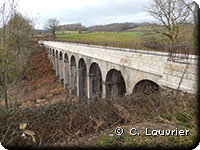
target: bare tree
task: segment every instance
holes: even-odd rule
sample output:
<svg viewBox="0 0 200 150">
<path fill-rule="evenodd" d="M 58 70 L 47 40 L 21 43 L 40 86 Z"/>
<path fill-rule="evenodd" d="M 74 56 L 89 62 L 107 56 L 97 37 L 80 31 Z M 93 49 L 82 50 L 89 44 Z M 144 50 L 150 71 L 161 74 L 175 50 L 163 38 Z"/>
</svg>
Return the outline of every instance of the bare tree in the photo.
<svg viewBox="0 0 200 150">
<path fill-rule="evenodd" d="M 152 6 L 145 8 L 146 13 L 147 12 L 163 25 L 166 29 L 167 30 L 157 29 L 155 31 L 167 37 L 169 37 L 168 38 L 170 42 L 170 47 L 177 43 L 177 40 L 180 29 L 180 25 L 184 23 L 187 23 L 190 15 L 190 12 L 186 5 L 182 2 L 185 0 L 153 0 Z"/>
<path fill-rule="evenodd" d="M 24 17 L 16 11 L 16 5 L 14 0 L 4 2 L 2 6 L 1 7 L 0 14 L 1 18 L 0 22 L 1 26 L 0 33 L 0 37 L 1 41 L 0 46 L 0 92 L 5 102 L 7 112 L 9 108 L 8 103 L 8 92 L 12 87 L 17 86 L 26 74 L 27 70 L 26 66 L 26 62 L 28 59 L 27 57 L 30 53 L 30 46 L 31 36 L 33 32 L 31 22 L 30 20 Z"/>
<path fill-rule="evenodd" d="M 55 37 L 55 33 L 58 29 L 59 21 L 57 19 L 53 18 L 54 19 L 48 19 L 46 24 L 44 26 L 45 29 L 53 34 L 54 38 Z"/>
<path fill-rule="evenodd" d="M 191 13 L 192 15 L 194 24 L 193 35 L 194 41 L 193 39 L 194 43 L 194 47 L 195 51 L 196 51 L 198 43 L 198 36 L 197 38 L 198 34 L 198 24 L 197 19 L 199 7 L 197 3 L 193 1 L 191 2 L 186 2 L 185 0 L 181 0 L 182 2 L 187 8 Z"/>
<path fill-rule="evenodd" d="M 197 17 L 198 13 L 197 15 L 198 4 L 197 6 L 196 2 L 192 1 L 193 2 L 186 2 L 185 0 L 181 0 L 181 1 L 187 8 L 192 14 L 195 27 L 197 24 Z"/>
</svg>

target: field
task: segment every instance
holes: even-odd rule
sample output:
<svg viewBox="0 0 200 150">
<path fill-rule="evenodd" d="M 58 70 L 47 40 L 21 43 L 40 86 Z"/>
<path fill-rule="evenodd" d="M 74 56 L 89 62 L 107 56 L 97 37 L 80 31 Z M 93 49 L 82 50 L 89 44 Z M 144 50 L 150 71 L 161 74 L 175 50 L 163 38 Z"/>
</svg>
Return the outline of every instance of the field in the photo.
<svg viewBox="0 0 200 150">
<path fill-rule="evenodd" d="M 59 39 L 70 42 L 82 43 L 98 45 L 109 46 L 140 49 L 151 50 L 155 50 L 164 51 L 163 47 L 167 46 L 169 41 L 168 38 L 156 32 L 155 33 L 155 28 L 159 28 L 164 31 L 166 30 L 164 27 L 160 26 L 161 27 L 156 27 L 152 25 L 145 25 L 143 26 L 135 27 L 135 28 L 127 30 L 123 32 L 90 32 L 84 31 L 81 35 L 80 33 L 79 35 L 77 31 L 66 31 L 62 34 L 58 33 L 56 37 Z M 194 47 L 193 49 L 194 44 L 193 31 L 193 25 L 182 25 L 181 27 L 180 25 L 180 30 L 178 38 L 178 45 L 185 46 L 189 46 L 192 54 L 194 53 Z M 154 44 L 153 46 L 151 45 Z"/>
<path fill-rule="evenodd" d="M 144 33 L 140 32 L 123 32 L 119 33 L 113 32 L 90 32 L 92 33 L 78 34 L 79 33 L 71 34 L 61 35 L 57 35 L 57 37 L 66 40 L 78 40 L 89 41 L 106 42 L 104 41 L 111 42 L 138 42 L 141 40 L 138 38 L 136 38 Z"/>
<path fill-rule="evenodd" d="M 59 35 L 68 34 L 78 34 L 78 31 L 74 31 L 65 30 L 61 31 L 56 31 L 56 34 L 58 35 L 61 34 Z M 82 33 L 87 33 L 87 31 L 82 31 Z"/>
</svg>

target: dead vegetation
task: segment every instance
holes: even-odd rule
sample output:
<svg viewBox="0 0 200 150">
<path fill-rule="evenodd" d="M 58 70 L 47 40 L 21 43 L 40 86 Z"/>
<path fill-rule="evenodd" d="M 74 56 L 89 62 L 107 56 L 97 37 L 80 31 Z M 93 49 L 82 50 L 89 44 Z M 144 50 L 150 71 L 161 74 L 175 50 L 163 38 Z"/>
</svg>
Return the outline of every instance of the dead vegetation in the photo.
<svg viewBox="0 0 200 150">
<path fill-rule="evenodd" d="M 194 144 L 197 136 L 197 122 L 196 118 L 197 112 L 197 101 L 194 95 L 184 95 L 180 97 L 178 102 L 174 105 L 172 95 L 169 95 L 162 98 L 159 106 L 155 106 L 150 102 L 156 97 L 148 95 L 148 98 L 142 98 L 139 100 L 133 96 L 127 96 L 123 98 L 115 99 L 106 99 L 95 102 L 78 101 L 74 102 L 67 98 L 66 101 L 60 101 L 53 104 L 49 101 L 47 105 L 34 106 L 27 108 L 22 108 L 15 113 L 17 114 L 10 114 L 6 115 L 1 111 L 0 123 L 1 122 L 0 128 L 1 142 L 6 146 L 21 146 L 27 145 L 48 146 L 57 145 L 72 146 L 82 144 L 88 145 L 87 141 L 81 141 L 80 139 L 86 136 L 97 135 L 97 138 L 100 132 L 103 133 L 107 130 L 113 130 L 108 132 L 114 133 L 114 128 L 118 126 L 131 126 L 147 122 L 146 126 L 139 126 L 138 129 L 142 130 L 142 128 L 149 127 L 149 122 L 158 128 L 173 129 L 173 128 L 186 129 L 190 130 L 190 135 L 181 141 L 179 137 L 173 139 L 175 144 L 170 143 L 170 137 L 163 138 L 156 143 L 155 139 L 151 139 L 156 144 L 162 146 L 170 145 L 171 146 L 185 146 Z M 18 128 L 21 123 L 27 123 L 27 129 L 33 133 L 32 137 L 27 134 L 23 137 L 23 132 Z M 142 139 L 135 144 L 142 145 L 144 144 Z M 94 146 L 96 143 L 90 143 Z M 34 136 L 35 142 L 33 139 Z"/>
</svg>

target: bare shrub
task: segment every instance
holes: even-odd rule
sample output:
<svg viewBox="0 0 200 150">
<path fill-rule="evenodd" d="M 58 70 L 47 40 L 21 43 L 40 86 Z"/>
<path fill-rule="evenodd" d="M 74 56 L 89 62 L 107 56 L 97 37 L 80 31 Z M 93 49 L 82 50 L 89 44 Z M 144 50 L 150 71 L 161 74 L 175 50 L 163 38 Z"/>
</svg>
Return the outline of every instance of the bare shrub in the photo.
<svg viewBox="0 0 200 150">
<path fill-rule="evenodd" d="M 196 107 L 195 103 L 196 103 L 194 96 L 188 95 L 180 96 L 180 100 L 174 105 L 172 95 L 163 96 L 153 93 L 148 95 L 141 95 L 140 99 L 137 98 L 138 94 L 126 96 L 122 98 L 108 99 L 100 100 L 89 103 L 85 100 L 75 102 L 73 101 L 60 102 L 37 107 L 27 108 L 22 109 L 16 112 L 16 114 L 11 114 L 7 116 L 2 112 L 0 114 L 0 139 L 3 139 L 2 143 L 5 145 L 26 145 L 30 144 L 43 145 L 51 145 L 54 143 L 60 143 L 65 142 L 67 145 L 76 141 L 80 138 L 88 135 L 98 133 L 107 129 L 122 125 L 132 124 L 149 121 L 149 122 L 166 123 L 178 127 L 180 123 L 181 127 L 185 124 L 188 126 L 190 122 L 194 122 L 191 128 L 195 127 L 195 120 L 189 112 L 193 111 Z M 27 128 L 35 132 L 36 143 L 33 143 L 30 137 L 22 138 L 22 133 L 19 129 L 19 124 L 23 122 L 28 123 Z M 159 105 L 155 105 L 155 104 L 159 97 Z"/>
</svg>

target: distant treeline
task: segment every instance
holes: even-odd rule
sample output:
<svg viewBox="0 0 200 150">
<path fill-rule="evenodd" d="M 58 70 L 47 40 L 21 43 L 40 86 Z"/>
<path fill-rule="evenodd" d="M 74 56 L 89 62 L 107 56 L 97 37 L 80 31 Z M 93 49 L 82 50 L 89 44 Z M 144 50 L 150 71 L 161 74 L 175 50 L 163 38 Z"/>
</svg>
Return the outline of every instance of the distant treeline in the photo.
<svg viewBox="0 0 200 150">
<path fill-rule="evenodd" d="M 140 22 L 140 24 L 138 23 L 113 23 L 111 24 L 103 25 L 99 25 L 88 27 L 84 27 L 86 26 L 81 25 L 82 30 L 83 31 L 88 31 L 92 32 L 97 31 L 114 32 L 120 32 L 136 27 L 142 25 Z M 60 25 L 59 28 L 60 31 L 67 30 L 73 31 L 77 31 L 78 29 L 78 25 L 80 25 L 80 24 L 67 24 L 65 25 Z"/>
<path fill-rule="evenodd" d="M 129 29 L 132 29 L 139 26 L 149 26 L 147 25 L 154 26 L 159 26 L 158 24 L 148 23 L 149 22 L 141 23 L 132 23 L 126 22 L 128 23 L 115 23 L 104 25 L 98 25 L 87 27 L 86 27 L 79 23 L 71 24 L 59 25 L 58 27 L 58 31 L 62 31 L 61 32 L 66 30 L 71 31 L 78 31 L 78 29 L 81 25 L 81 31 L 96 32 L 94 31 L 109 32 L 121 32 L 125 31 Z M 46 33 L 48 32 L 44 30 L 39 30 L 35 29 L 35 33 L 37 34 Z"/>
<path fill-rule="evenodd" d="M 79 23 L 75 24 L 70 24 L 60 25 L 58 28 L 59 31 L 67 30 L 72 31 L 77 31 L 80 25 Z M 87 28 L 85 26 L 81 25 L 82 32 L 83 31 L 87 31 Z"/>
</svg>

